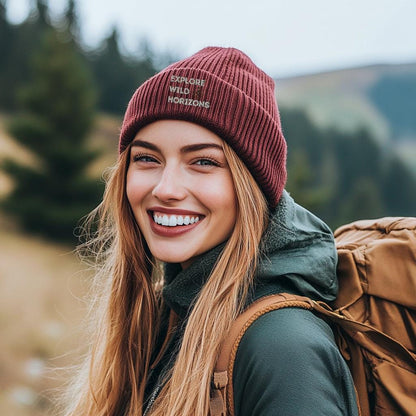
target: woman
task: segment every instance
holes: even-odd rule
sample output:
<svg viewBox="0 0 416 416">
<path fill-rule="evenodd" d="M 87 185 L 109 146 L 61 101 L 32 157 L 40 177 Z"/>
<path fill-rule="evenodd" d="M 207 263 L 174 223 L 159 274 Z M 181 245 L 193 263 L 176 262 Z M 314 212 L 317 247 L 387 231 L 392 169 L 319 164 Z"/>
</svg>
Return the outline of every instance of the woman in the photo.
<svg viewBox="0 0 416 416">
<path fill-rule="evenodd" d="M 286 178 L 286 148 L 275 98 L 273 81 L 244 54 L 236 49 L 211 47 L 170 66 L 143 84 L 134 94 L 127 109 L 120 134 L 119 160 L 108 182 L 103 202 L 97 212 L 100 218 L 97 238 L 89 244 L 98 258 L 97 287 L 102 288 L 96 306 L 95 333 L 85 369 L 69 415 L 208 415 L 211 379 L 221 343 L 234 320 L 249 303 L 268 294 L 286 292 L 305 295 L 318 300 L 332 301 L 337 293 L 335 248 L 332 234 L 323 222 L 296 204 L 284 190 Z M 263 315 L 246 333 L 238 350 L 233 378 L 235 411 L 237 416 L 302 415 L 357 415 L 354 390 L 348 369 L 339 353 L 328 325 L 309 311 L 288 308 Z"/>
</svg>

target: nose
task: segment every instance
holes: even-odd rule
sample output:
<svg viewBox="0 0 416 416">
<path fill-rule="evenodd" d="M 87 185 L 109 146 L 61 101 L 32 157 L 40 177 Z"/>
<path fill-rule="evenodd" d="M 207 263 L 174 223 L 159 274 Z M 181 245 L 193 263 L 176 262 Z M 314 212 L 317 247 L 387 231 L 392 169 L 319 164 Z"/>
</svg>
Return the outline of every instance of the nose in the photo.
<svg viewBox="0 0 416 416">
<path fill-rule="evenodd" d="M 165 166 L 159 177 L 157 184 L 153 187 L 152 195 L 161 201 L 166 202 L 178 200 L 183 200 L 186 196 L 186 190 L 183 175 L 181 175 L 179 167 L 173 167 Z"/>
</svg>

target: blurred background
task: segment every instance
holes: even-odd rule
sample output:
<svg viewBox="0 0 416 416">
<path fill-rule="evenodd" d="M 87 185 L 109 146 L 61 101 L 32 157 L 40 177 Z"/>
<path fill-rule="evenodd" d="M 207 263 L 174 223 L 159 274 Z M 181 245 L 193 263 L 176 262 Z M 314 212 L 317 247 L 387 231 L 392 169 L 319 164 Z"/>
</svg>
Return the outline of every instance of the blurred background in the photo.
<svg viewBox="0 0 416 416">
<path fill-rule="evenodd" d="M 416 4 L 413 0 L 373 1 L 291 0 L 223 1 L 215 0 L 202 4 L 188 0 L 149 2 L 134 1 L 72 0 L 0 0 L 0 415 L 14 416 L 51 414 L 52 401 L 67 378 L 58 369 L 78 362 L 83 348 L 82 322 L 87 309 L 85 300 L 92 274 L 75 256 L 79 220 L 99 203 L 103 189 L 102 172 L 116 160 L 118 133 L 124 111 L 132 93 L 146 79 L 171 62 L 184 57 L 208 45 L 234 46 L 243 50 L 276 81 L 276 92 L 288 147 L 288 189 L 296 200 L 324 219 L 333 229 L 352 220 L 385 216 L 414 216 L 416 211 L 416 36 Z"/>
</svg>

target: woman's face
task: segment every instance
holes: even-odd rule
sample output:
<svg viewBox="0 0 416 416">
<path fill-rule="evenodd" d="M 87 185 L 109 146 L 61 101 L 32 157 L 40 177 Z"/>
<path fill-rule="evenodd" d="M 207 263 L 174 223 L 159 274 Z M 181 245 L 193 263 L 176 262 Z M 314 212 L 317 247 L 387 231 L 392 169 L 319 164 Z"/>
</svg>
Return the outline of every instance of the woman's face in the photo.
<svg viewBox="0 0 416 416">
<path fill-rule="evenodd" d="M 230 170 L 222 148 L 222 139 L 208 129 L 190 122 L 175 120 L 160 120 L 147 125 L 138 132 L 132 143 L 126 186 L 127 197 L 137 222 L 154 257 L 165 262 L 181 263 L 184 269 L 198 256 L 226 240 L 230 235 L 235 224 L 237 207 L 235 191 Z"/>
</svg>

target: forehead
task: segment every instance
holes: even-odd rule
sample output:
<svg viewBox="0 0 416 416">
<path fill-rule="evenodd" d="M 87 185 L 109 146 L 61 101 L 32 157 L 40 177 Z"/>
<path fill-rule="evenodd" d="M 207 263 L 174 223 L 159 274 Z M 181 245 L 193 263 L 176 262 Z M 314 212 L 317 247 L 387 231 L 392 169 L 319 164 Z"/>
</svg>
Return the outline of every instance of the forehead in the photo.
<svg viewBox="0 0 416 416">
<path fill-rule="evenodd" d="M 197 124 L 186 121 L 178 120 L 158 120 L 140 129 L 136 135 L 134 141 L 141 140 L 156 144 L 159 147 L 167 148 L 187 146 L 188 145 L 200 143 L 211 143 L 222 147 L 223 140 L 220 137 L 210 130 Z"/>
</svg>

